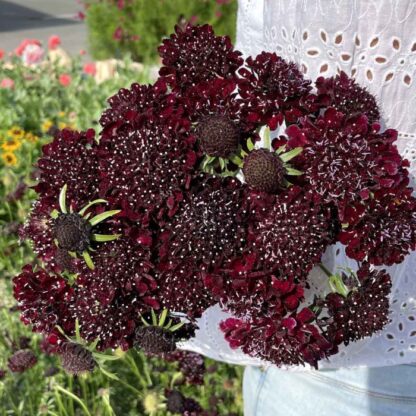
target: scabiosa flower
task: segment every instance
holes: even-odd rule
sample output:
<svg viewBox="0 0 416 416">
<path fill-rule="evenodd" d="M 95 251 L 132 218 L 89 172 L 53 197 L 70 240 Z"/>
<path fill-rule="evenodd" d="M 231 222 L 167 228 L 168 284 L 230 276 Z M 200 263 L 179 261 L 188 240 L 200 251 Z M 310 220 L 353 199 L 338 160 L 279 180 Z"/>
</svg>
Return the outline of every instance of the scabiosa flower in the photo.
<svg viewBox="0 0 416 416">
<path fill-rule="evenodd" d="M 319 77 L 316 82 L 317 91 L 319 95 L 319 99 L 325 102 L 326 105 L 332 107 L 341 112 L 350 116 L 355 116 L 361 114 L 366 115 L 370 124 L 380 120 L 380 111 L 374 96 L 365 89 L 357 84 L 354 79 L 348 77 L 346 73 L 342 71 L 340 74 L 330 78 Z"/>
<path fill-rule="evenodd" d="M 177 390 L 166 390 L 165 394 L 166 400 L 166 409 L 170 412 L 174 414 L 180 414 L 186 416 L 195 416 L 199 415 L 202 410 L 201 406 L 197 403 L 194 399 L 185 397 L 182 393 Z"/>
<path fill-rule="evenodd" d="M 243 218 L 242 205 L 245 187 L 238 180 L 231 178 L 223 179 L 201 175 L 195 181 L 180 210 L 170 224 L 162 232 L 161 237 L 160 260 L 158 281 L 160 288 L 160 295 L 163 303 L 169 310 L 180 311 L 194 315 L 198 315 L 212 304 L 212 300 L 203 283 L 204 275 L 239 253 L 244 245 L 246 229 Z"/>
<path fill-rule="evenodd" d="M 68 192 L 67 196 L 74 208 L 79 208 L 86 203 L 94 199 L 97 195 L 99 179 L 98 161 L 97 161 L 94 138 L 95 132 L 91 129 L 86 132 L 78 132 L 66 129 L 57 133 L 54 140 L 43 147 L 43 154 L 37 163 L 40 170 L 40 177 L 39 184 L 34 188 L 42 197 L 53 197 L 57 202 L 60 191 L 66 184 L 68 188 Z"/>
<path fill-rule="evenodd" d="M 412 189 L 403 187 L 399 189 L 382 190 L 375 193 L 373 198 L 368 199 L 365 205 L 359 203 L 346 209 L 346 226 L 339 235 L 339 240 L 346 245 L 346 254 L 350 257 L 359 261 L 366 260 L 375 265 L 392 265 L 396 263 L 401 263 L 409 252 L 416 249 L 416 199 L 411 195 Z"/>
<path fill-rule="evenodd" d="M 333 242 L 338 228 L 331 208 L 314 203 L 310 196 L 298 187 L 294 186 L 278 196 L 274 205 L 265 217 L 258 222 L 254 224 L 250 233 L 254 250 L 260 253 L 264 266 L 273 271 L 281 278 L 292 280 L 303 280 L 315 264 L 319 262 L 327 246 Z"/>
<path fill-rule="evenodd" d="M 282 161 L 276 153 L 263 149 L 256 149 L 249 153 L 249 155 L 244 159 L 243 172 L 246 183 L 251 187 L 260 191 L 271 193 L 277 192 L 282 186 L 285 173 L 285 169 Z"/>
<path fill-rule="evenodd" d="M 137 328 L 135 335 L 135 346 L 144 350 L 145 352 L 154 354 L 169 353 L 176 349 L 176 342 L 174 333 L 162 327 L 156 326 L 141 326 Z"/>
<path fill-rule="evenodd" d="M 144 127 L 138 130 L 129 128 L 127 125 L 113 132 L 114 134 L 103 135 L 100 141 L 101 169 L 102 180 L 100 186 L 103 193 L 111 200 L 119 200 L 122 209 L 132 214 L 132 219 L 141 219 L 141 223 L 147 223 L 152 214 L 161 222 L 164 213 L 171 217 L 176 211 L 189 184 L 197 161 L 197 155 L 193 149 L 195 140 L 193 136 L 183 133 L 176 132 L 164 126 L 156 124 L 150 127 Z"/>
<path fill-rule="evenodd" d="M 277 365 L 303 365 L 307 363 L 317 368 L 317 361 L 331 354 L 333 346 L 321 333 L 318 327 L 311 322 L 316 318 L 310 308 L 304 308 L 299 313 L 291 315 L 281 320 L 266 318 L 248 321 L 230 318 L 222 322 L 220 326 L 232 348 L 240 348 L 246 353 Z"/>
<path fill-rule="evenodd" d="M 179 369 L 182 373 L 188 383 L 196 385 L 202 385 L 204 382 L 204 375 L 206 371 L 205 362 L 203 356 L 197 353 L 189 351 L 177 350 L 169 354 L 162 356 L 166 361 L 173 362 L 177 362 Z"/>
<path fill-rule="evenodd" d="M 35 355 L 32 350 L 27 349 L 19 350 L 14 353 L 8 360 L 8 366 L 10 370 L 15 373 L 21 373 L 33 367 L 37 363 L 37 359 Z"/>
<path fill-rule="evenodd" d="M 369 263 L 364 263 L 357 272 L 355 285 L 351 287 L 347 296 L 345 297 L 337 293 L 331 293 L 327 295 L 325 301 L 327 309 L 328 315 L 326 332 L 329 339 L 333 340 L 337 344 L 343 343 L 347 346 L 350 341 L 355 341 L 372 335 L 376 332 L 381 330 L 388 323 L 389 305 L 389 296 L 391 288 L 391 280 L 389 275 L 384 271 L 371 270 Z"/>
<path fill-rule="evenodd" d="M 243 104 L 245 108 L 246 116 L 249 120 L 268 124 L 273 131 L 283 120 L 285 111 L 293 112 L 299 104 L 300 99 L 307 96 L 311 90 L 310 81 L 304 79 L 302 74 L 294 63 L 287 62 L 273 53 L 262 52 L 255 58 L 249 57 L 246 61 L 246 66 L 239 71 L 241 78 L 238 82 L 239 88 L 239 93 L 243 100 Z M 302 115 L 302 112 L 298 111 L 298 115 Z"/>
<path fill-rule="evenodd" d="M 83 346 L 77 343 L 73 342 L 65 342 L 60 346 L 59 353 L 63 369 L 68 373 L 74 375 L 78 375 L 91 372 L 94 370 L 97 364 L 92 353 L 87 349 Z"/>
<path fill-rule="evenodd" d="M 198 26 L 189 25 L 183 30 L 177 25 L 174 33 L 169 38 L 164 40 L 162 44 L 159 48 L 159 54 L 162 59 L 163 66 L 160 71 L 160 76 L 168 82 L 174 90 L 183 90 L 202 81 L 209 81 L 218 78 L 234 78 L 237 70 L 243 62 L 240 52 L 234 50 L 233 46 L 230 40 L 227 36 L 215 36 L 212 27 L 208 25 Z"/>
<path fill-rule="evenodd" d="M 15 299 L 19 302 L 19 308 L 21 311 L 21 320 L 26 324 L 32 324 L 34 331 L 48 333 L 57 325 L 69 331 L 73 328 L 73 324 L 69 310 L 69 306 L 73 300 L 73 290 L 61 276 L 47 273 L 44 269 L 33 270 L 32 266 L 28 265 L 23 268 L 22 273 L 13 279 L 13 290 Z"/>
<path fill-rule="evenodd" d="M 304 150 L 292 163 L 303 172 L 302 178 L 306 186 L 312 190 L 319 199 L 326 203 L 335 203 L 338 208 L 340 221 L 344 222 L 344 210 L 348 205 L 358 201 L 367 199 L 370 192 L 383 187 L 389 188 L 397 185 L 403 181 L 407 174 L 397 150 L 392 144 L 397 137 L 397 132 L 388 130 L 382 134 L 378 133 L 379 126 L 374 125 L 369 129 L 367 118 L 363 116 L 349 118 L 334 109 L 330 108 L 314 122 L 305 118 L 301 127 L 294 125 L 290 126 L 286 131 L 290 139 L 289 145 L 292 139 L 298 145 L 303 142 Z"/>
</svg>

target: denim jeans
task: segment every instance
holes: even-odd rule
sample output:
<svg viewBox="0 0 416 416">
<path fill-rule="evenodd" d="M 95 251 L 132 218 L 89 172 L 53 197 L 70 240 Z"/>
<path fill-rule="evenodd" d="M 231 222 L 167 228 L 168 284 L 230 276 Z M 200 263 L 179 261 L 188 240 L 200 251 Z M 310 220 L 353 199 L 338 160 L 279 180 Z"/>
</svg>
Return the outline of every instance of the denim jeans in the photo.
<svg viewBox="0 0 416 416">
<path fill-rule="evenodd" d="M 416 365 L 400 365 L 390 367 L 324 370 L 309 372 L 293 372 L 271 368 L 264 370 L 254 367 L 246 367 L 243 387 L 245 416 L 382 416 L 416 416 Z"/>
</svg>

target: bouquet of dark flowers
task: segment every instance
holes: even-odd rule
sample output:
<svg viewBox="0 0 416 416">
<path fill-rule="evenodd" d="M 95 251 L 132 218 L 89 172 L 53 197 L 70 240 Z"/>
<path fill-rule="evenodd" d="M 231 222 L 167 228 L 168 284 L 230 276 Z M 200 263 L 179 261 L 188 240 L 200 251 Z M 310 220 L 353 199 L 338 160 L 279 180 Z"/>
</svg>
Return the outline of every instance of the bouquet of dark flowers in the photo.
<svg viewBox="0 0 416 416">
<path fill-rule="evenodd" d="M 159 49 L 163 64 L 158 80 L 152 85 L 133 84 L 109 99 L 109 108 L 101 115 L 99 138 L 93 130 L 78 132 L 67 129 L 57 133 L 53 141 L 45 146 L 37 167 L 39 171 L 38 198 L 20 236 L 31 240 L 38 259 L 37 266 L 27 265 L 14 280 L 14 294 L 20 306 L 22 321 L 42 333 L 63 359 L 64 367 L 75 373 L 93 369 L 99 353 L 109 348 L 140 348 L 152 353 L 174 352 L 177 342 L 194 336 L 196 318 L 217 302 L 234 317 L 222 322 L 221 329 L 230 346 L 277 365 L 309 364 L 316 367 L 319 360 L 336 353 L 339 345 L 374 335 L 388 323 L 391 277 L 379 266 L 400 263 L 408 253 L 416 248 L 416 201 L 409 186 L 408 162 L 401 158 L 395 145 L 397 131 L 380 129 L 380 114 L 375 98 L 343 73 L 311 82 L 305 79 L 295 64 L 286 62 L 274 53 L 265 53 L 243 60 L 228 38 L 215 36 L 210 26 L 186 26 L 165 40 Z M 331 274 L 320 260 L 328 247 L 339 242 L 346 246 L 346 254 L 359 263 L 357 273 L 340 265 L 339 272 Z M 305 297 L 305 290 L 314 292 L 309 271 L 318 266 L 328 275 L 327 292 Z"/>
</svg>

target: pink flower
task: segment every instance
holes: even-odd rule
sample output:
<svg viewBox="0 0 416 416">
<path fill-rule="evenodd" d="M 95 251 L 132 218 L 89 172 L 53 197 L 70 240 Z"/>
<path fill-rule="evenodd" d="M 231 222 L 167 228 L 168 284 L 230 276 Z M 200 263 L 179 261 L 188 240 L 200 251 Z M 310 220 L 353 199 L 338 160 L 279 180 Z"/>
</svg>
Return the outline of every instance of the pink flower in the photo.
<svg viewBox="0 0 416 416">
<path fill-rule="evenodd" d="M 0 83 L 0 88 L 9 89 L 15 88 L 14 87 L 14 80 L 10 78 L 4 78 Z"/>
<path fill-rule="evenodd" d="M 222 12 L 218 10 L 216 12 L 215 10 L 215 15 L 218 19 L 219 18 L 222 16 Z"/>
<path fill-rule="evenodd" d="M 50 50 L 54 50 L 55 49 L 61 44 L 61 40 L 59 36 L 57 35 L 53 35 L 49 38 L 48 43 L 48 47 Z"/>
<path fill-rule="evenodd" d="M 20 44 L 15 50 L 15 54 L 21 57 L 25 49 L 28 45 L 34 45 L 41 46 L 41 42 L 39 40 L 35 39 L 24 39 Z"/>
<path fill-rule="evenodd" d="M 83 20 L 85 19 L 85 15 L 84 13 L 80 11 L 79 13 L 78 11 L 78 19 L 82 21 Z"/>
<path fill-rule="evenodd" d="M 117 6 L 119 10 L 122 10 L 125 6 L 125 0 L 118 0 L 117 2 Z"/>
<path fill-rule="evenodd" d="M 0 49 L 0 60 L 2 60 L 5 54 L 5 51 L 2 49 Z"/>
<path fill-rule="evenodd" d="M 44 50 L 40 45 L 36 44 L 28 44 L 24 49 L 22 53 L 22 58 L 23 62 L 27 65 L 34 65 L 39 63 L 42 61 L 44 54 Z"/>
<path fill-rule="evenodd" d="M 61 74 L 59 77 L 59 82 L 62 86 L 67 87 L 70 85 L 72 81 L 72 77 L 68 74 Z"/>
<path fill-rule="evenodd" d="M 131 41 L 138 41 L 140 40 L 140 36 L 138 35 L 132 35 L 130 38 Z"/>
<path fill-rule="evenodd" d="M 79 53 L 81 56 L 86 55 L 86 51 L 83 49 L 82 50 L 81 49 Z"/>
<path fill-rule="evenodd" d="M 113 35 L 113 39 L 116 40 L 120 41 L 122 39 L 123 35 L 123 30 L 120 26 L 118 27 L 117 27 Z"/>
<path fill-rule="evenodd" d="M 95 76 L 96 72 L 96 64 L 93 62 L 89 62 L 91 63 L 85 63 L 83 68 L 83 72 L 86 74 L 93 76 Z"/>
</svg>

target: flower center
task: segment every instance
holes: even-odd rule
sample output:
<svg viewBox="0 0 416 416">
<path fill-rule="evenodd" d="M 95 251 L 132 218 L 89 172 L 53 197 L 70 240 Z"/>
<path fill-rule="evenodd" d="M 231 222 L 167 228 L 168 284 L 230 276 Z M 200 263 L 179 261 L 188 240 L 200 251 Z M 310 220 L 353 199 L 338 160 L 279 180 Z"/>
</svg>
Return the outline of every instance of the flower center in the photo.
<svg viewBox="0 0 416 416">
<path fill-rule="evenodd" d="M 91 224 L 76 213 L 72 213 L 68 214 L 61 214 L 54 220 L 53 229 L 55 237 L 57 240 L 60 248 L 69 251 L 81 253 L 87 249 L 90 243 L 91 231 Z"/>
<path fill-rule="evenodd" d="M 239 141 L 239 130 L 235 123 L 226 116 L 222 115 L 215 115 L 213 116 L 208 116 L 199 123 L 196 130 L 196 134 L 199 140 L 202 149 L 208 156 L 223 157 L 228 157 L 229 155 L 237 150 Z"/>
<path fill-rule="evenodd" d="M 265 149 L 258 149 L 251 152 L 244 160 L 243 172 L 246 183 L 251 187 L 258 190 L 270 193 L 276 193 L 281 186 L 284 176 L 285 170 L 282 162 L 278 155 Z"/>
</svg>

